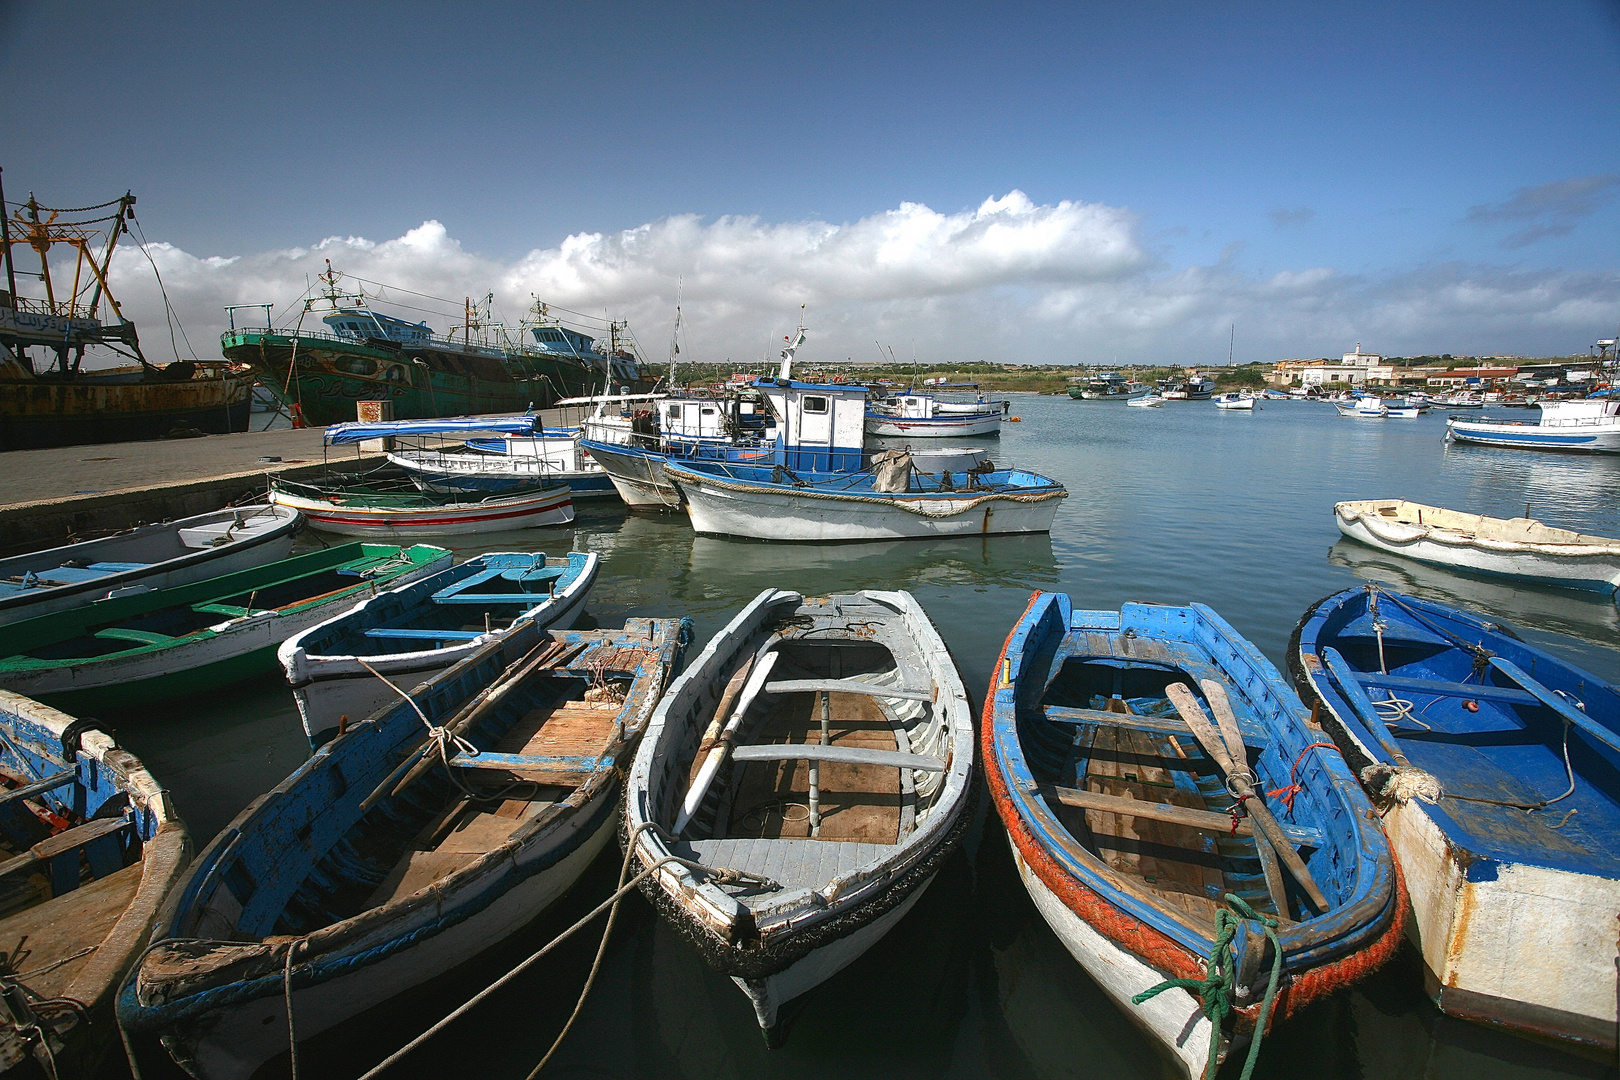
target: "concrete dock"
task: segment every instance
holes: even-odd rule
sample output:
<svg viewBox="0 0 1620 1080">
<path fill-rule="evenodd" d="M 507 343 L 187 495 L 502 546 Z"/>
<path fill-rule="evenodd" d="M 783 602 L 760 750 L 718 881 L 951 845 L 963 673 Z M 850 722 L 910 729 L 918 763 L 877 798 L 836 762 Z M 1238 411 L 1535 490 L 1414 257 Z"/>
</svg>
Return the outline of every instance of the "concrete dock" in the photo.
<svg viewBox="0 0 1620 1080">
<path fill-rule="evenodd" d="M 377 454 L 363 454 L 354 446 L 323 447 L 324 427 L 203 436 L 198 438 L 87 445 L 0 453 L 0 556 L 56 546 L 141 524 L 203 513 L 264 493 L 270 473 L 294 477 L 319 473 L 328 464 L 344 470 L 371 467 L 384 460 Z M 543 416 L 546 424 L 578 422 L 578 409 L 566 417 L 552 409 Z"/>
</svg>

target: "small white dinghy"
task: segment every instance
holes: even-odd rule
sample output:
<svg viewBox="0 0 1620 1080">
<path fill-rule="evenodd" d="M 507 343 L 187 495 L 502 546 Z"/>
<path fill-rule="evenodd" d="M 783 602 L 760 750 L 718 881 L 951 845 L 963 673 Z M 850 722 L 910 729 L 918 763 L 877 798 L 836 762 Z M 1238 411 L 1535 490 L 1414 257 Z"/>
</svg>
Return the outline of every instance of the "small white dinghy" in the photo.
<svg viewBox="0 0 1620 1080">
<path fill-rule="evenodd" d="M 1217 409 L 1243 411 L 1253 411 L 1256 407 L 1256 401 L 1252 395 L 1234 392 L 1218 394 L 1212 399 Z"/>
<path fill-rule="evenodd" d="M 911 909 L 972 819 L 974 732 L 965 690 L 944 643 L 916 600 L 908 592 L 867 592 L 812 599 L 768 588 L 719 632 L 660 702 L 637 753 L 627 784 L 626 827 L 642 868 L 660 867 L 641 886 L 658 911 L 749 996 L 766 1040 L 775 1046 L 783 1035 L 782 1008 L 857 959 Z"/>
<path fill-rule="evenodd" d="M 1529 518 L 1498 519 L 1400 500 L 1362 500 L 1336 503 L 1334 513 L 1340 531 L 1351 539 L 1423 562 L 1543 584 L 1612 594 L 1620 584 L 1620 540 L 1584 534 L 1550 526 Z"/>
<path fill-rule="evenodd" d="M 1154 391 L 1145 396 L 1125 401 L 1127 406 L 1143 408 L 1159 408 L 1165 404 L 1166 398 Z"/>
</svg>

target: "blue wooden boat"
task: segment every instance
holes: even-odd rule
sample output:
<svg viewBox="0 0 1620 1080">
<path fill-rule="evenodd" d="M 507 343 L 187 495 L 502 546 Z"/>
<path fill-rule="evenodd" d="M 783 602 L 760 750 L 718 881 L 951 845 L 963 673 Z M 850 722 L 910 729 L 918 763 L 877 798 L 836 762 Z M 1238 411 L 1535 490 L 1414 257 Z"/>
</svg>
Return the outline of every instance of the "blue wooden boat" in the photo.
<svg viewBox="0 0 1620 1080">
<path fill-rule="evenodd" d="M 1332 595 L 1305 613 L 1289 658 L 1301 693 L 1319 700 L 1321 721 L 1339 740 L 1382 810 L 1384 826 L 1408 886 L 1429 994 L 1445 1012 L 1526 1033 L 1615 1049 L 1617 934 L 1620 902 L 1620 693 L 1604 681 L 1528 644 L 1501 622 L 1369 584 Z"/>
<path fill-rule="evenodd" d="M 1005 642 L 980 728 L 991 798 L 1009 834 L 1019 872 L 1038 910 L 1083 968 L 1132 1020 L 1164 1047 L 1182 1075 L 1209 1080 L 1230 1046 L 1375 968 L 1398 948 L 1405 903 L 1387 844 L 1357 780 L 1271 664 L 1210 608 L 1127 604 L 1119 611 L 1075 611 L 1066 595 L 1037 593 Z M 1228 1014 L 1218 1004 L 1228 992 L 1233 1004 Z"/>
<path fill-rule="evenodd" d="M 119 993 L 118 1016 L 129 1031 L 158 1034 L 175 1059 L 196 1078 L 245 1080 L 270 1058 L 289 1049 L 289 1034 L 310 1038 L 499 944 L 563 894 L 607 843 L 617 823 L 621 775 L 690 636 L 685 620 L 631 619 L 619 630 L 545 632 L 528 622 L 416 689 L 408 702 L 352 726 L 234 820 L 201 854 L 160 918 L 159 938 Z M 429 738 L 424 720 L 447 734 Z"/>
<path fill-rule="evenodd" d="M 543 629 L 570 629 L 582 614 L 600 564 L 594 553 L 574 552 L 549 558 L 543 553 L 489 553 L 376 595 L 282 643 L 277 655 L 290 683 L 311 745 L 317 748 L 335 735 L 346 720 L 358 721 L 398 699 L 389 682 L 406 690 L 451 666 L 526 619 Z"/>
<path fill-rule="evenodd" d="M 89 721 L 81 721 L 19 695 L 0 690 L 0 939 L 6 951 L 0 954 L 0 1071 L 9 1075 L 92 1077 L 117 1042 L 112 1007 L 119 985 L 147 943 L 158 906 L 190 861 L 191 842 L 165 791 L 137 759 Z"/>
</svg>

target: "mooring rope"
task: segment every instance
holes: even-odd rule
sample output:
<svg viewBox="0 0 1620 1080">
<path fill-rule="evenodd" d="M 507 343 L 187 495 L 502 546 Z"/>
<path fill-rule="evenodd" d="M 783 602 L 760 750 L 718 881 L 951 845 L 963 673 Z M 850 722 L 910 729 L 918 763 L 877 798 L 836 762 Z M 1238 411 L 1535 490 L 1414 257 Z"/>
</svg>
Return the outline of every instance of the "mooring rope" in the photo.
<svg viewBox="0 0 1620 1080">
<path fill-rule="evenodd" d="M 1169 989 L 1185 989 L 1198 995 L 1204 1015 L 1211 1023 L 1208 1059 L 1203 1075 L 1210 1078 L 1216 1075 L 1225 1020 L 1232 1011 L 1236 980 L 1235 959 L 1229 947 L 1238 929 L 1246 919 L 1258 922 L 1273 947 L 1274 962 L 1255 1022 L 1254 1035 L 1239 1080 L 1249 1080 L 1258 1056 L 1269 1015 L 1279 984 L 1283 961 L 1281 944 L 1276 932 L 1277 920 L 1260 914 L 1238 896 L 1227 892 L 1225 899 L 1231 909 L 1218 909 L 1215 914 L 1216 934 L 1204 979 L 1177 978 L 1166 980 L 1132 997 L 1132 1004 L 1140 1004 Z"/>
</svg>

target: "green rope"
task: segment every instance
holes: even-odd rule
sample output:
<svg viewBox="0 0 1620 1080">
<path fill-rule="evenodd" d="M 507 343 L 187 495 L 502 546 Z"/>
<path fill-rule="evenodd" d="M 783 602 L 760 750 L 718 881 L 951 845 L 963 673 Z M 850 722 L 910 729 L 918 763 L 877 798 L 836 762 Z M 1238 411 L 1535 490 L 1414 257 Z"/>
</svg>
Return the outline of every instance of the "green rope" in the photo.
<svg viewBox="0 0 1620 1080">
<path fill-rule="evenodd" d="M 1260 914 L 1238 896 L 1228 893 L 1224 897 L 1231 910 L 1217 909 L 1215 918 L 1216 934 L 1204 980 L 1181 978 L 1166 980 L 1133 997 L 1132 1004 L 1140 1004 L 1169 989 L 1183 989 L 1198 994 L 1204 1015 L 1211 1021 L 1208 1059 L 1204 1073 L 1205 1080 L 1213 1080 L 1216 1071 L 1224 1023 L 1231 1012 L 1236 978 L 1235 959 L 1230 947 L 1238 929 L 1246 919 L 1258 922 L 1273 946 L 1274 960 L 1267 987 L 1256 1021 L 1254 1036 L 1239 1080 L 1249 1080 L 1257 1059 L 1269 1015 L 1279 984 L 1282 967 L 1282 949 L 1276 932 L 1277 920 Z"/>
</svg>

